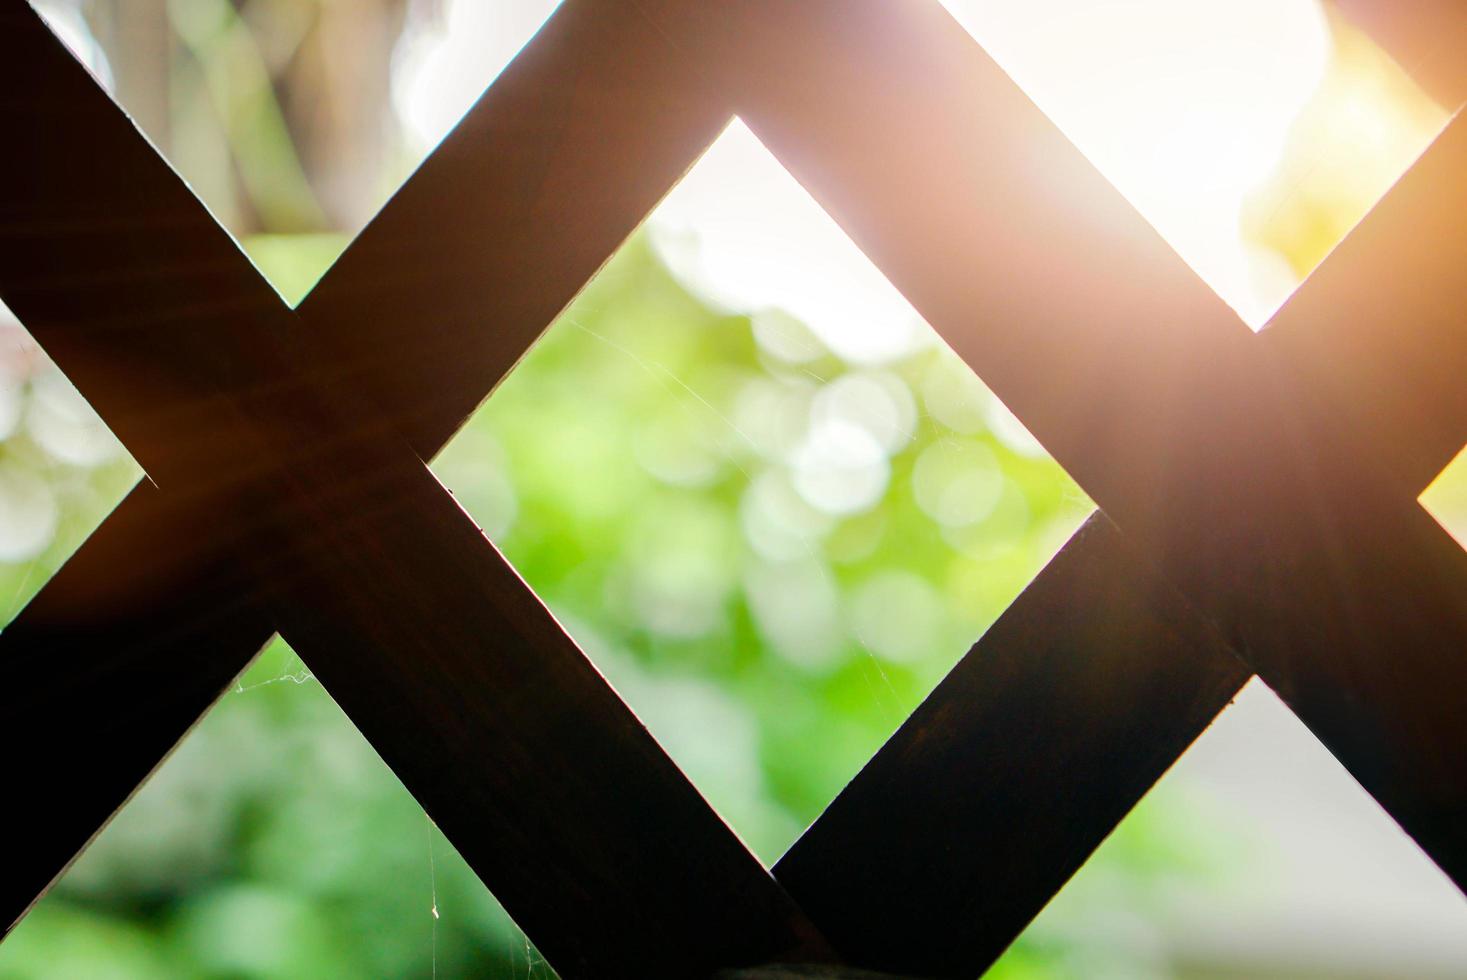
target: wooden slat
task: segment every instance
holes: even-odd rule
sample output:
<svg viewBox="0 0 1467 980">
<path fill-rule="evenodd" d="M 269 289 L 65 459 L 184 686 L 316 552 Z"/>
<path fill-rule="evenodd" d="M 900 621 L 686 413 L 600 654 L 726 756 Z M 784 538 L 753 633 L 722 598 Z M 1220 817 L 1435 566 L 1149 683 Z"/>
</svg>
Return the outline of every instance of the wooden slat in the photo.
<svg viewBox="0 0 1467 980">
<path fill-rule="evenodd" d="M 1458 118 L 1311 276 L 1260 335 L 1276 361 L 1287 364 L 1307 379 L 1303 387 L 1321 401 L 1319 411 L 1334 414 L 1336 426 L 1355 430 L 1383 465 L 1397 475 L 1409 495 L 1420 492 L 1467 442 L 1467 267 L 1467 231 L 1459 217 L 1467 211 L 1467 183 L 1461 179 L 1467 162 L 1467 119 Z"/>
<path fill-rule="evenodd" d="M 974 977 L 1003 951 L 1252 674 L 1159 577 L 1132 556 L 1111 522 L 1096 514 L 775 867 L 776 875 L 839 949 L 864 966 L 926 976 Z"/>
<path fill-rule="evenodd" d="M 819 941 L 768 876 L 722 824 L 381 416 L 353 428 L 358 406 L 335 401 L 293 370 L 299 328 L 238 255 L 197 203 L 22 5 L 5 9 L 0 41 L 6 95 L 0 105 L 7 131 L 28 136 L 27 150 L 0 163 L 0 288 L 40 341 L 87 393 L 163 489 L 218 520 L 254 546 L 250 566 L 272 586 L 264 597 L 313 669 L 565 976 L 669 976 L 789 955 L 819 956 Z M 605 8 L 575 3 L 556 23 L 579 23 L 582 34 L 562 55 L 573 65 L 595 64 L 629 87 L 652 76 L 633 49 L 589 57 L 585 44 L 605 42 Z M 619 241 L 626 229 L 609 223 L 593 233 Z M 200 682 L 195 693 L 201 708 L 218 688 Z M 79 840 L 40 844 L 55 857 Z M 126 764 L 138 766 L 144 754 L 126 747 Z M 593 69 L 574 84 L 596 83 Z"/>
<path fill-rule="evenodd" d="M 669 56 L 664 41 L 620 4 L 596 0 L 571 0 L 387 206 L 300 307 L 316 358 L 341 368 L 349 387 L 371 391 L 374 411 L 405 435 L 426 460 L 437 451 L 732 118 L 727 104 L 701 84 L 700 75 Z"/>
<path fill-rule="evenodd" d="M 1461 738 L 1443 691 L 1456 688 L 1449 652 L 1461 650 L 1460 556 L 1422 521 L 1398 482 L 1361 471 L 1359 445 L 1337 452 L 1313 411 L 1291 403 L 1288 377 L 1275 377 L 1251 336 L 944 15 L 925 6 L 870 3 L 706 4 L 695 9 L 645 0 L 642 7 L 701 64 L 730 70 L 722 77 L 743 116 L 1105 507 L 1114 504 L 1157 562 L 1191 590 L 1250 652 L 1269 639 L 1268 676 L 1444 865 L 1461 870 L 1450 819 L 1458 808 Z M 790 857 L 820 846 L 830 858 L 805 882 L 787 878 L 794 864 L 776 871 L 857 963 L 913 970 L 924 940 L 892 928 L 891 916 L 871 915 L 864 933 L 823 912 L 822 902 L 849 910 L 865 899 L 884 911 L 888 886 L 920 904 L 908 920 L 931 936 L 921 912 L 961 930 L 965 923 L 902 887 L 910 881 L 878 881 L 839 841 L 865 821 L 886 819 L 902 792 L 870 785 L 863 774 L 852 790 L 870 795 L 871 813 L 841 818 L 838 803 Z M 997 849 L 966 836 L 966 822 L 956 820 L 924 870 L 945 867 L 968 847 Z M 1431 456 L 1452 439 L 1396 425 L 1389 433 Z M 1394 642 L 1406 641 L 1422 674 L 1413 681 L 1389 664 Z M 987 946 L 947 963 L 954 975 L 969 974 L 997 951 Z M 899 735 L 895 753 L 934 736 L 930 727 L 915 727 Z M 1065 840 L 1095 840 L 1110 824 L 1071 827 Z M 742 61 L 732 52 L 705 49 L 731 36 L 748 47 Z M 1392 779 L 1386 759 L 1416 763 L 1409 779 Z M 1301 698 L 1298 676 L 1319 680 L 1323 697 Z M 1183 716 L 1176 734 L 1183 745 L 1202 724 Z M 1326 657 L 1344 647 L 1349 667 L 1332 669 Z M 1304 539 L 1269 562 L 1276 540 Z M 1384 703 L 1351 704 L 1377 687 Z M 1354 482 L 1378 485 L 1342 502 Z M 921 811 L 930 792 L 902 802 Z M 1336 545 L 1353 537 L 1353 553 L 1340 556 Z M 1295 662 L 1287 654 L 1298 647 L 1314 654 Z M 1406 559 L 1384 571 L 1383 554 Z M 1425 719 L 1404 716 L 1419 705 Z"/>
<path fill-rule="evenodd" d="M 283 586 L 275 613 L 282 632 L 563 977 L 695 977 L 715 968 L 785 956 L 819 956 L 820 943 L 802 916 L 620 701 L 505 561 L 403 443 L 345 446 L 303 475 L 299 467 L 284 536 L 269 549 L 261 571 Z M 303 542 L 302 528 L 321 529 Z"/>
<path fill-rule="evenodd" d="M 6 934 L 145 779 L 272 635 L 267 615 L 234 565 L 211 560 L 229 545 L 220 540 L 220 517 L 210 501 L 192 509 L 187 498 L 165 495 L 144 481 L 0 636 L 0 658 L 7 680 L 0 688 L 0 744 L 19 748 L 7 753 L 4 771 L 8 794 L 7 823 L 14 830 L 0 879 L 0 922 Z"/>
</svg>

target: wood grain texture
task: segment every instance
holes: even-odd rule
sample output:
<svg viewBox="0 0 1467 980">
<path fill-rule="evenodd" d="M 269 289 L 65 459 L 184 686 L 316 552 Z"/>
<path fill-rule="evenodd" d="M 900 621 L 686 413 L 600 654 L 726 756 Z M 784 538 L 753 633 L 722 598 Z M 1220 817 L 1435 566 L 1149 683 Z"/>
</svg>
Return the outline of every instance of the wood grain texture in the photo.
<svg viewBox="0 0 1467 980">
<path fill-rule="evenodd" d="M 144 481 L 0 636 L 0 662 L 8 679 L 0 688 L 0 744 L 7 746 L 3 774 L 11 800 L 26 802 L 7 807 L 7 823 L 15 835 L 4 857 L 5 874 L 0 877 L 0 922 L 7 933 L 128 799 L 272 635 L 273 629 L 257 594 L 238 564 L 213 560 L 231 543 L 221 539 L 219 513 L 212 501 L 194 501 L 162 493 Z"/>
<path fill-rule="evenodd" d="M 113 735 L 107 783 L 76 785 L 63 800 L 79 817 L 53 829 L 39 818 L 28 839 L 37 854 L 28 877 L 5 880 L 6 901 L 17 913 L 85 839 L 86 816 L 100 821 L 166 748 L 169 728 L 180 735 L 269 633 L 264 623 L 281 623 L 305 660 L 564 976 L 682 976 L 784 956 L 821 957 L 821 942 L 773 881 L 710 810 L 504 561 L 428 473 L 400 430 L 403 418 L 427 419 L 339 384 L 331 343 L 310 338 L 193 198 L 22 4 L 0 14 L 0 118 L 32 143 L 0 164 L 0 289 L 40 342 L 86 393 L 157 482 L 165 507 L 140 490 L 122 511 L 130 519 L 104 529 L 75 568 L 5 635 L 5 657 L 30 663 L 58 630 L 79 633 L 51 670 L 55 695 L 97 705 L 96 677 L 108 677 L 110 697 L 124 700 L 164 656 L 219 657 L 175 685 L 144 732 L 133 733 L 109 710 L 24 770 L 42 800 L 89 735 Z M 659 96 L 664 81 L 635 48 L 605 36 L 616 23 L 601 6 L 572 3 L 552 24 L 560 58 L 530 59 L 524 95 L 543 94 L 549 81 L 577 90 L 611 82 Z M 224 568 L 232 589 L 187 591 L 204 609 L 177 622 L 173 605 L 148 606 L 106 577 L 115 555 L 191 529 L 170 524 L 175 500 L 230 530 L 194 540 L 140 589 L 144 598 L 186 574 Z M 503 371 L 546 322 L 538 317 L 566 303 L 595 264 L 551 277 L 533 305 L 520 297 L 481 372 Z M 547 175 L 534 157 L 504 154 L 502 171 L 484 166 L 482 145 L 457 166 L 476 164 L 477 193 L 492 201 Z M 536 98 L 534 117 L 562 142 L 616 128 L 598 105 L 571 97 L 558 119 Z M 663 152 L 677 174 L 717 116 L 688 117 L 648 147 L 639 167 Z M 634 194 L 587 233 L 609 252 L 641 214 Z M 80 632 L 68 611 L 76 600 L 114 600 L 120 610 Z M 513 118 L 531 118 L 529 105 L 509 99 L 495 111 Z M 625 123 L 644 126 L 653 114 L 633 98 Z M 456 394 L 469 407 L 498 377 L 480 374 L 481 390 Z M 520 238 L 548 247 L 551 233 L 521 229 Z M 565 186 L 548 181 L 547 200 Z"/>
</svg>

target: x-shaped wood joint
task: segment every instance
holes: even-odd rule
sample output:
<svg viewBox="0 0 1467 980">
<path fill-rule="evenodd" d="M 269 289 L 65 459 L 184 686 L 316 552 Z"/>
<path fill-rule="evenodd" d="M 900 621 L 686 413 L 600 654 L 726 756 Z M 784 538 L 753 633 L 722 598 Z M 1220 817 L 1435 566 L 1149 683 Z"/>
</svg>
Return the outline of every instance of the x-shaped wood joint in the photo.
<svg viewBox="0 0 1467 980">
<path fill-rule="evenodd" d="M 746 962 L 830 959 L 917 975 L 972 975 L 989 963 L 1256 669 L 1460 885 L 1467 874 L 1467 744 L 1456 716 L 1467 631 L 1467 559 L 1413 499 L 1467 437 L 1464 232 L 1454 224 L 1467 129 L 1458 123 L 1260 336 L 1249 334 L 935 4 L 862 0 L 569 0 L 297 312 L 285 309 L 188 192 L 19 0 L 0 12 L 0 124 L 23 148 L 0 159 L 0 293 L 108 421 L 157 485 L 142 485 L 2 636 L 0 658 L 28 683 L 1 695 L 0 739 L 41 746 L 11 762 L 29 845 L 5 880 L 6 922 L 16 920 L 278 627 L 563 976 L 685 976 Z M 1103 507 L 769 876 L 727 830 L 423 466 L 736 110 Z"/>
</svg>

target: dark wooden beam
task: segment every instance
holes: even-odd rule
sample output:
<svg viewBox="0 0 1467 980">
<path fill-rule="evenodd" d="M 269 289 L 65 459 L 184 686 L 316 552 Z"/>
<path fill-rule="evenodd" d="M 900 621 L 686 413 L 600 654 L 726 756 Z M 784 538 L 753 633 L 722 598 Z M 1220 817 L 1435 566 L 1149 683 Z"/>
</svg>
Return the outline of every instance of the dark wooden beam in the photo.
<svg viewBox="0 0 1467 980">
<path fill-rule="evenodd" d="M 1467 163 L 1467 124 L 1460 118 L 1453 123 L 1299 289 L 1259 336 L 1271 359 L 1298 374 L 1300 390 L 1315 400 L 1315 411 L 1367 442 L 1375 467 L 1395 475 L 1406 495 L 1417 495 L 1467 443 L 1467 328 L 1467 277 L 1462 274 L 1467 255 L 1467 233 L 1458 217 L 1467 212 L 1467 182 L 1461 178 Z"/>
<path fill-rule="evenodd" d="M 1252 674 L 1156 574 L 1137 560 L 1108 520 L 1096 514 L 778 863 L 775 874 L 837 946 L 862 965 L 926 976 L 976 977 L 1006 948 Z"/>
<path fill-rule="evenodd" d="M 127 606 L 130 591 L 100 581 L 110 552 L 96 548 L 16 629 L 7 631 L 5 657 L 50 666 L 43 686 L 60 705 L 70 688 L 84 705 L 100 700 L 90 685 L 105 676 L 113 699 L 161 667 L 147 638 L 175 634 L 192 642 L 241 637 L 221 650 L 196 647 L 193 657 L 223 655 L 160 701 L 167 719 L 154 719 L 140 738 L 116 721 L 77 718 L 78 735 L 21 772 L 26 798 L 74 805 L 100 821 L 117 793 L 154 763 L 169 724 L 180 734 L 278 622 L 314 671 L 564 976 L 691 976 L 721 966 L 785 957 L 820 959 L 823 943 L 768 875 L 706 805 L 469 519 L 436 483 L 398 429 L 411 413 L 380 412 L 372 393 L 349 390 L 326 357 L 335 352 L 283 307 L 193 197 L 22 3 L 0 8 L 0 118 L 27 150 L 0 161 L 0 293 L 113 426 L 161 489 L 157 507 L 146 494 L 124 511 L 144 526 L 184 505 L 189 515 L 226 529 L 184 539 L 179 562 L 147 559 L 147 593 L 187 572 L 221 568 L 231 591 L 211 596 L 207 585 L 183 593 L 206 601 L 202 615 L 147 621 L 181 611 L 175 603 Z M 572 2 L 554 19 L 495 112 L 537 121 L 566 148 L 618 126 L 598 100 L 572 96 L 547 106 L 543 93 L 559 87 L 595 92 L 600 86 L 647 90 L 619 122 L 634 129 L 649 122 L 667 77 L 605 5 Z M 26 831 L 25 873 L 6 876 L 8 910 L 17 914 L 83 840 L 78 819 L 53 828 L 42 818 Z M 534 155 L 505 154 L 503 169 L 484 168 L 481 148 L 458 162 L 480 164 L 453 193 L 491 201 L 547 179 Z M 104 786 L 81 785 L 68 756 L 92 724 L 115 741 L 107 765 L 118 767 Z M 650 143 L 643 167 L 661 153 L 679 171 L 716 116 L 687 116 Z M 606 215 L 582 215 L 582 231 L 610 251 L 640 215 L 635 198 Z M 538 301 L 512 309 L 526 318 L 560 308 L 595 266 L 547 278 Z M 192 525 L 146 527 L 159 537 L 141 538 L 138 523 L 105 530 L 99 540 L 167 551 Z M 36 710 L 24 691 L 6 691 L 22 709 L 4 714 L 6 745 L 33 744 L 11 719 Z M 545 323 L 510 319 L 499 347 L 528 342 Z M 84 631 L 66 613 L 69 599 L 101 600 L 86 607 L 96 620 Z M 548 231 L 478 229 L 548 245 Z M 39 650 L 59 629 L 69 646 L 48 661 Z M 91 645 L 120 638 L 137 642 L 91 653 Z M 541 217 L 530 207 L 517 216 L 523 223 Z M 185 652 L 181 640 L 156 652 Z"/>
</svg>

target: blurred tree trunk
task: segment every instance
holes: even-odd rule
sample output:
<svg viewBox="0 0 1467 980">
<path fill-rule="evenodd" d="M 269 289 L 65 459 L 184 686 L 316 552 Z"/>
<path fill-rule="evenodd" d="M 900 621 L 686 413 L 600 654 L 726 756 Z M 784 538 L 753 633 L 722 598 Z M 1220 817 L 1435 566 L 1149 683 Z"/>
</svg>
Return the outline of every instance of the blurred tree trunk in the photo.
<svg viewBox="0 0 1467 980">
<path fill-rule="evenodd" d="M 391 57 L 404 24 L 407 0 L 123 0 L 78 0 L 92 32 L 113 66 L 116 97 L 233 234 L 359 229 L 380 204 L 398 147 L 391 95 Z"/>
<path fill-rule="evenodd" d="M 315 18 L 295 53 L 275 77 L 277 90 L 301 161 L 320 202 L 334 227 L 353 231 L 365 224 L 376 210 L 398 146 L 394 112 L 391 99 L 391 60 L 404 24 L 406 0 L 323 0 L 314 4 Z"/>
<path fill-rule="evenodd" d="M 167 145 L 170 128 L 169 88 L 174 56 L 174 41 L 168 18 L 168 0 L 126 0 L 125 9 L 116 1 L 87 0 L 84 12 L 98 42 L 108 53 L 114 80 L 114 94 L 153 141 L 160 146 Z"/>
</svg>

